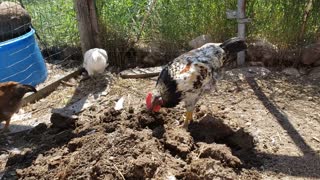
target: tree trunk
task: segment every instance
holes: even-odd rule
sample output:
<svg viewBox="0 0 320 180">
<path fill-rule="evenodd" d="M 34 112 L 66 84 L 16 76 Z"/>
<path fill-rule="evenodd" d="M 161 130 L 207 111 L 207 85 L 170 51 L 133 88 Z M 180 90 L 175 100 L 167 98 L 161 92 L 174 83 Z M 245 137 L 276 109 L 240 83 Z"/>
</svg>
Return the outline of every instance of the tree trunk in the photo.
<svg viewBox="0 0 320 180">
<path fill-rule="evenodd" d="M 80 38 L 82 51 L 83 55 L 87 50 L 94 48 L 100 48 L 101 44 L 99 40 L 99 32 L 97 16 L 96 11 L 95 4 L 94 0 L 74 0 L 75 9 L 77 14 L 78 27 L 80 34 Z"/>
</svg>

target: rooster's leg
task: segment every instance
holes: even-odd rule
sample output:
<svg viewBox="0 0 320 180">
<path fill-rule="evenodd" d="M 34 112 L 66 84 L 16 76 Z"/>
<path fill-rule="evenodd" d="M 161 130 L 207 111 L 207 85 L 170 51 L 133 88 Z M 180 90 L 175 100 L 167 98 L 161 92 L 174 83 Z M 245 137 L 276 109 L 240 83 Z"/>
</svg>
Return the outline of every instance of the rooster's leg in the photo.
<svg viewBox="0 0 320 180">
<path fill-rule="evenodd" d="M 187 129 L 188 127 L 188 126 L 193 119 L 193 112 L 191 111 L 187 111 L 185 117 L 186 115 L 184 122 L 183 127 Z"/>
</svg>

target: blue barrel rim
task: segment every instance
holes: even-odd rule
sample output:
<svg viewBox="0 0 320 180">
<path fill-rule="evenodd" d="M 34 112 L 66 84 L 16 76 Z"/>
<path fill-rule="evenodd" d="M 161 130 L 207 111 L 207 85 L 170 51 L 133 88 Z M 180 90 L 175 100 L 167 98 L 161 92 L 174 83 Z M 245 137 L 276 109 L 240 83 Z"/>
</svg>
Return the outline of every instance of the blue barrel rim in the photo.
<svg viewBox="0 0 320 180">
<path fill-rule="evenodd" d="M 0 42 L 0 47 L 3 46 L 14 43 L 18 41 L 20 41 L 30 37 L 30 36 L 34 35 L 35 31 L 34 29 L 30 27 L 30 31 L 29 32 L 15 38 L 7 40 L 8 41 Z"/>
<path fill-rule="evenodd" d="M 11 81 L 22 82 L 20 83 L 36 86 L 42 83 L 46 80 L 48 76 L 48 72 L 45 61 L 43 57 L 37 41 L 35 35 L 35 30 L 30 27 L 29 31 L 17 37 L 10 39 L 6 41 L 0 42 L 0 65 L 5 70 L 0 72 L 1 82 Z M 10 54 L 10 62 L 4 63 Z M 9 66 L 15 63 L 18 64 L 17 67 Z M 17 72 L 27 71 L 24 73 L 17 73 Z M 23 62 L 19 66 L 18 62 L 19 63 Z M 6 79 L 9 77 L 11 79 Z M 7 69 L 4 67 L 8 67 Z"/>
</svg>

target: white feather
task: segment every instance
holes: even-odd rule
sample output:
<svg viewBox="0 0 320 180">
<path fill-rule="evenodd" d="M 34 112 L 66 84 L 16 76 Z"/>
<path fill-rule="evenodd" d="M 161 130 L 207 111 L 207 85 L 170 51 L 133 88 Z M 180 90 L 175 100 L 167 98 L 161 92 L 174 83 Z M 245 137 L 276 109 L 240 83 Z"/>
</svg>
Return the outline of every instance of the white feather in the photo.
<svg viewBox="0 0 320 180">
<path fill-rule="evenodd" d="M 97 74 L 103 73 L 105 69 L 108 65 L 108 57 L 107 53 L 104 49 L 94 48 L 89 50 L 84 54 L 84 58 L 83 67 L 85 68 L 89 75 L 90 76 Z"/>
</svg>

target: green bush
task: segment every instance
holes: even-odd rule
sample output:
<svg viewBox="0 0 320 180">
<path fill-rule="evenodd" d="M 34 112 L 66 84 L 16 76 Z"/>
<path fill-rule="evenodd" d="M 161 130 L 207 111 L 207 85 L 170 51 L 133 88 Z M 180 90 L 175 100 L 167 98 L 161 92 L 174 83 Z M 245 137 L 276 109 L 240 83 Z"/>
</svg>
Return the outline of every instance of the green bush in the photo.
<svg viewBox="0 0 320 180">
<path fill-rule="evenodd" d="M 237 32 L 237 24 L 235 20 L 226 20 L 226 9 L 236 9 L 237 1 L 223 0 L 157 0 L 155 7 L 151 14 L 147 19 L 147 22 L 142 32 L 142 38 L 149 40 L 157 40 L 183 44 L 195 37 L 202 34 L 211 34 L 215 41 L 221 41 L 232 36 L 235 36 Z M 320 26 L 319 10 L 320 8 L 320 1 L 314 1 L 304 36 L 304 42 L 298 42 L 298 37 L 300 32 L 305 5 L 308 0 L 295 1 L 289 0 L 247 0 L 247 16 L 253 19 L 252 23 L 248 23 L 247 32 L 249 38 L 259 37 L 268 39 L 272 42 L 282 46 L 293 46 L 297 44 L 306 44 L 315 40 L 316 32 Z M 108 27 L 109 30 L 116 33 L 125 38 L 135 38 L 140 32 L 140 28 L 144 17 L 148 11 L 148 4 L 153 0 L 97 0 L 98 13 L 100 18 L 101 23 Z M 112 38 L 107 35 L 106 38 Z"/>
<path fill-rule="evenodd" d="M 150 7 L 152 0 L 96 0 L 97 10 L 102 31 L 102 37 L 105 42 L 117 38 L 121 38 L 122 40 L 135 39 L 141 34 L 141 39 L 146 40 L 164 41 L 174 44 L 184 45 L 193 38 L 202 34 L 211 34 L 213 38 L 217 43 L 237 34 L 237 24 L 235 20 L 228 20 L 225 13 L 227 9 L 236 9 L 237 4 L 237 0 L 157 0 L 153 10 L 147 18 L 143 30 L 141 31 L 142 23 Z M 313 1 L 313 8 L 310 13 L 308 20 L 303 42 L 299 42 L 298 38 L 301 28 L 305 5 L 309 0 L 294 1 L 290 0 L 247 0 L 247 16 L 254 20 L 247 27 L 247 34 L 248 38 L 254 38 L 258 37 L 265 38 L 274 43 L 285 47 L 300 44 L 307 44 L 314 41 L 320 26 L 320 1 Z M 24 4 L 31 15 L 33 24 L 37 31 L 45 42 L 50 46 L 62 44 L 75 45 L 79 45 L 79 33 L 77 27 L 76 17 L 73 4 L 73 0 L 23 0 Z"/>
<path fill-rule="evenodd" d="M 37 32 L 40 36 L 43 42 L 48 46 L 56 46 L 67 45 L 74 46 L 79 45 L 79 34 L 77 26 L 76 15 L 73 4 L 73 0 L 25 0 L 23 2 L 27 10 L 30 14 L 32 18 L 32 23 Z"/>
</svg>

